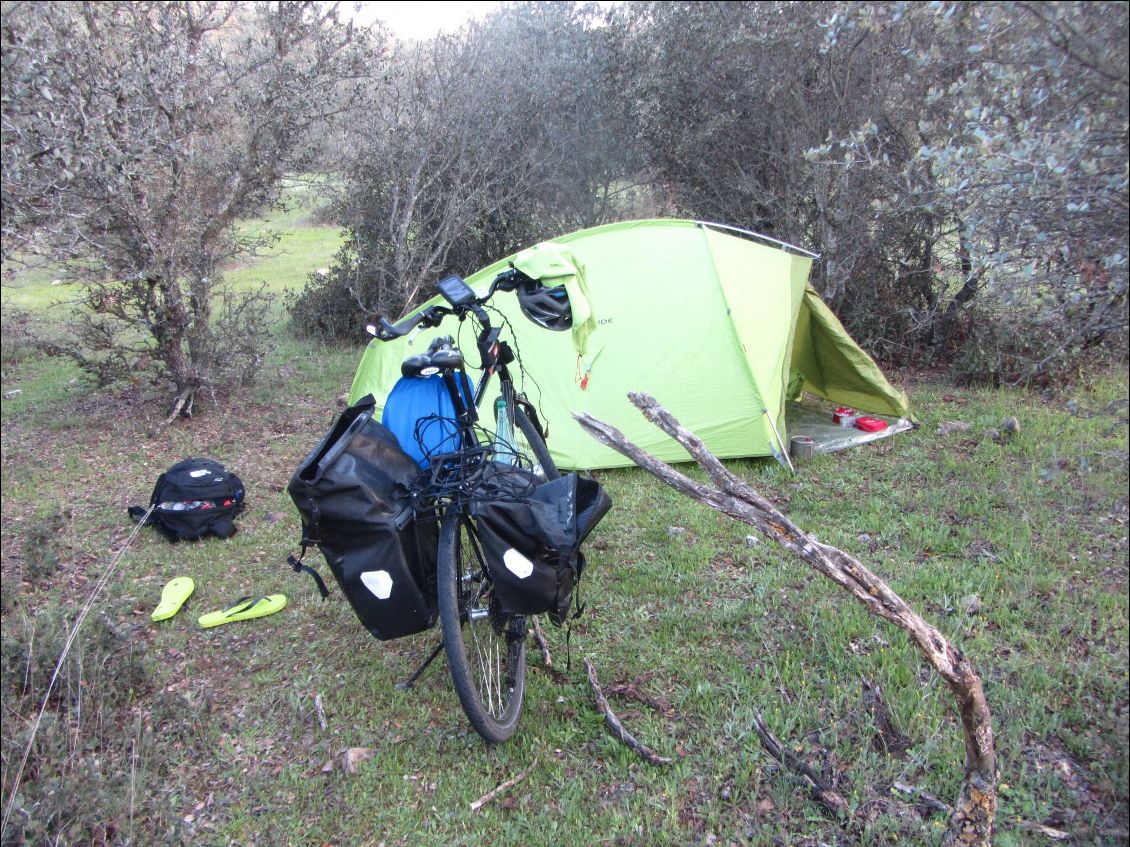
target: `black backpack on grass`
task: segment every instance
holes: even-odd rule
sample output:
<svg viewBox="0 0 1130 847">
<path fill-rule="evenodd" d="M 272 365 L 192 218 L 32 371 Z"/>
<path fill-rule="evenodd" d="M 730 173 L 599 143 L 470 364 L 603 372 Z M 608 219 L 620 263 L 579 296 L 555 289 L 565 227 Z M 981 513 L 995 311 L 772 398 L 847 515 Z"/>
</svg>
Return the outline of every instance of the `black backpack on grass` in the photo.
<svg viewBox="0 0 1130 847">
<path fill-rule="evenodd" d="M 237 530 L 232 520 L 244 507 L 244 487 L 238 476 L 228 471 L 218 462 L 204 458 L 189 458 L 176 463 L 159 477 L 151 494 L 150 503 L 153 509 L 146 523 L 155 527 L 171 541 L 196 540 L 210 534 L 223 538 L 231 537 Z M 148 509 L 138 506 L 128 508 L 128 514 L 136 520 L 144 516 Z"/>
</svg>

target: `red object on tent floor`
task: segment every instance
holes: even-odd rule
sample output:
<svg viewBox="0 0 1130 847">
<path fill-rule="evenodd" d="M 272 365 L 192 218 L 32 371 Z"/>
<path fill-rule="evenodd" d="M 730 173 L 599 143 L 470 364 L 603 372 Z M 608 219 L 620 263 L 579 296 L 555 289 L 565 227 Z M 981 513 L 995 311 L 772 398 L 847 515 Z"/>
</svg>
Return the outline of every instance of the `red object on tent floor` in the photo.
<svg viewBox="0 0 1130 847">
<path fill-rule="evenodd" d="M 888 428 L 888 423 L 880 419 L 865 416 L 857 417 L 855 424 L 856 428 L 866 432 L 878 432 Z"/>
</svg>

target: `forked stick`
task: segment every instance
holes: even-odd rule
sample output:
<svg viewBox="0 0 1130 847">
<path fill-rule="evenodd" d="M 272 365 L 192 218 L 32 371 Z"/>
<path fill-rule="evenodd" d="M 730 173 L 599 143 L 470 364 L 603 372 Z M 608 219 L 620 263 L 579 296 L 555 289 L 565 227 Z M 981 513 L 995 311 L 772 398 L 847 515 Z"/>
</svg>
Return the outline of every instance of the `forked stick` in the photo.
<svg viewBox="0 0 1130 847">
<path fill-rule="evenodd" d="M 755 527 L 847 591 L 875 615 L 900 627 L 948 685 L 956 700 L 965 743 L 964 777 L 943 842 L 944 846 L 990 847 L 996 814 L 997 761 L 990 713 L 979 676 L 966 656 L 920 616 L 882 580 L 852 556 L 809 535 L 745 481 L 732 473 L 691 433 L 649 395 L 631 392 L 628 399 L 653 423 L 681 444 L 706 472 L 717 488 L 691 480 L 633 444 L 617 429 L 585 413 L 574 416 L 581 426 L 599 442 L 606 444 L 675 489 L 731 517 Z"/>
<path fill-rule="evenodd" d="M 766 725 L 760 712 L 755 710 L 754 715 L 754 728 L 765 750 L 780 763 L 801 776 L 809 787 L 813 797 L 839 818 L 848 813 L 848 804 L 841 795 L 828 785 L 805 763 L 776 738 Z"/>
</svg>

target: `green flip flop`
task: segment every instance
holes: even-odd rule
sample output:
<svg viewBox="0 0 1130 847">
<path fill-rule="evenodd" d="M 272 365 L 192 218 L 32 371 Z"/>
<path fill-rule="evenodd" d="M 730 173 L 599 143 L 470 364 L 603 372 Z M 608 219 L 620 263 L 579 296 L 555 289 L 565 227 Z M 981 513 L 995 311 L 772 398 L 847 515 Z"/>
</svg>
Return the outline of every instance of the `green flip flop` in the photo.
<svg viewBox="0 0 1130 847">
<path fill-rule="evenodd" d="M 253 598 L 249 596 L 241 598 L 230 606 L 222 610 L 209 613 L 198 618 L 198 625 L 204 628 L 208 628 L 235 621 L 253 619 L 272 614 L 282 610 L 287 604 L 287 597 L 281 593 Z"/>
<path fill-rule="evenodd" d="M 162 621 L 172 617 L 177 613 L 194 590 L 195 584 L 191 577 L 178 577 L 169 581 L 163 588 L 160 603 L 151 614 L 151 620 L 155 622 Z"/>
</svg>

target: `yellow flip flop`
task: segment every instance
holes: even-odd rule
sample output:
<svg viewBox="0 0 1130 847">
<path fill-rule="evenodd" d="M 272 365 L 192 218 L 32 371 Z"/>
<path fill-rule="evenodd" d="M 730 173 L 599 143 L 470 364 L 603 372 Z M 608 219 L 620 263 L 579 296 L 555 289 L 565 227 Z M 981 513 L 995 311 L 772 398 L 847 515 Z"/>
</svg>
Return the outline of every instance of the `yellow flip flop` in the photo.
<svg viewBox="0 0 1130 847">
<path fill-rule="evenodd" d="M 191 577 L 178 577 L 169 581 L 163 588 L 160 602 L 151 614 L 151 620 L 155 622 L 162 621 L 172 617 L 177 613 L 194 590 L 195 584 Z"/>
<path fill-rule="evenodd" d="M 198 625 L 204 628 L 208 628 L 235 621 L 253 619 L 272 614 L 282 610 L 287 604 L 287 598 L 282 593 L 258 597 L 243 597 L 225 609 L 206 614 L 198 618 Z"/>
</svg>

